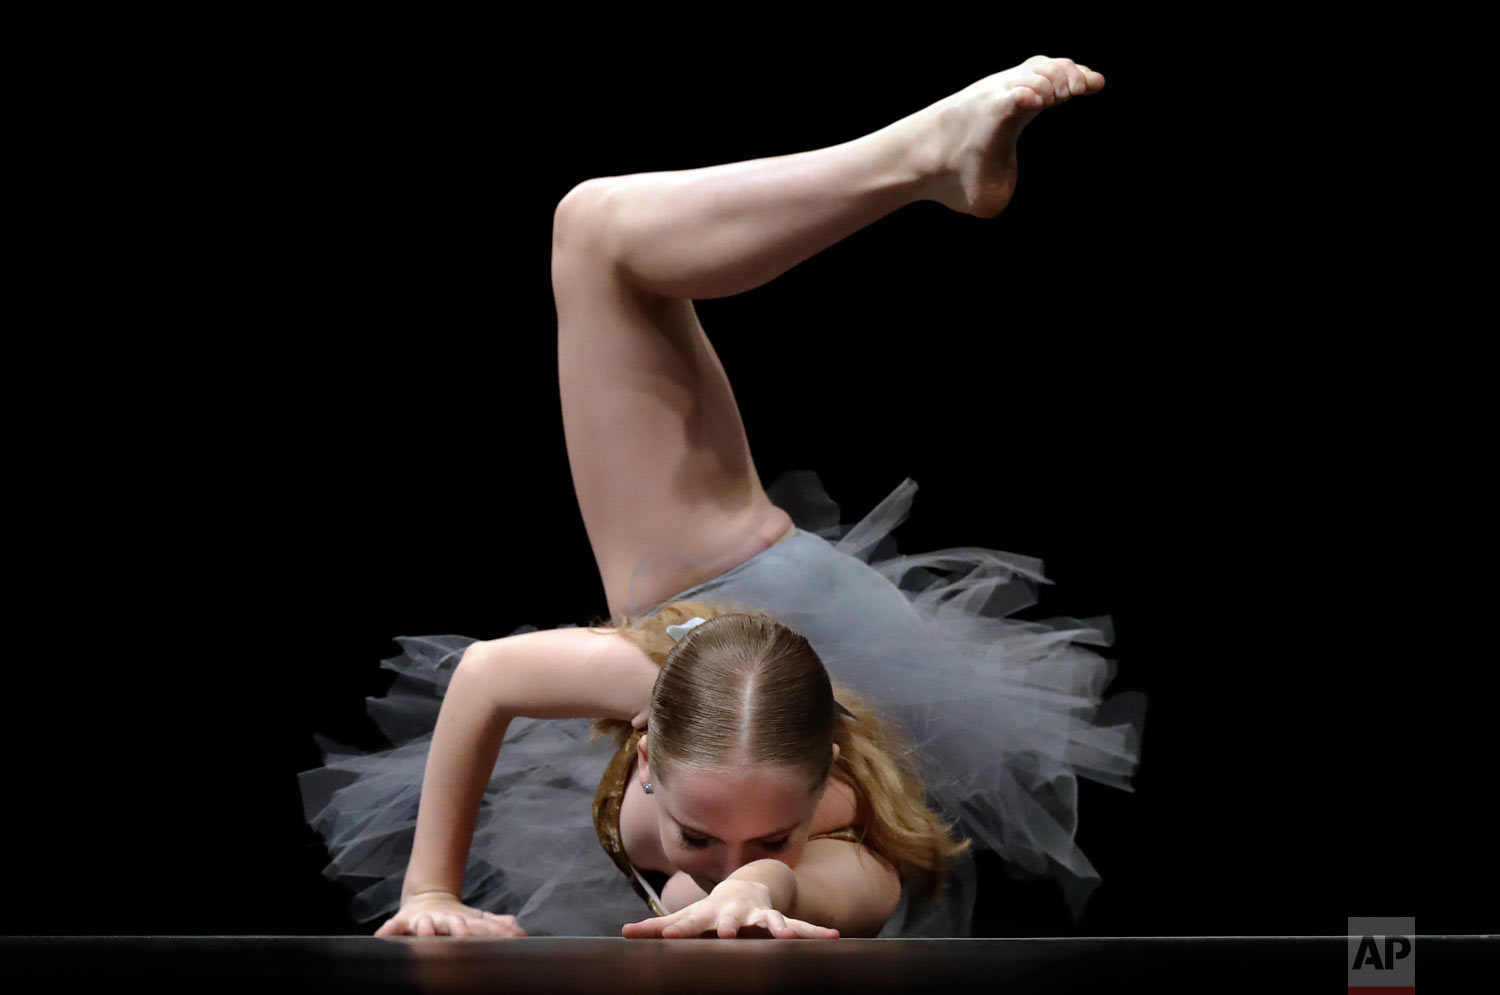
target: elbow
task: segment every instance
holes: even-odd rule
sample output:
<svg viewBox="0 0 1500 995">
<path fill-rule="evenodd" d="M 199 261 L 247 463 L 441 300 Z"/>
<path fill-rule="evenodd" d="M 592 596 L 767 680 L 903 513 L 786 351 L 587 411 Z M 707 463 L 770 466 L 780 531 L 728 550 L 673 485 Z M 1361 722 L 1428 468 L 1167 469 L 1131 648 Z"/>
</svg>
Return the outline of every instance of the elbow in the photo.
<svg viewBox="0 0 1500 995">
<path fill-rule="evenodd" d="M 902 889 L 899 873 L 890 862 L 868 850 L 858 853 L 850 843 L 835 842 L 820 854 L 819 867 L 800 864 L 796 872 L 797 887 L 794 917 L 819 925 L 838 929 L 842 937 L 873 937 L 878 935 L 900 905 Z"/>
<path fill-rule="evenodd" d="M 902 894 L 902 885 L 899 877 L 894 880 L 894 887 L 887 895 L 887 900 L 881 906 L 882 913 L 868 935 L 874 937 L 879 935 L 901 904 Z"/>
<path fill-rule="evenodd" d="M 879 899 L 851 914 L 847 929 L 840 927 L 840 935 L 855 938 L 872 938 L 877 937 L 900 905 L 901 891 L 899 880 L 896 880 L 894 891 L 889 891 Z"/>
<path fill-rule="evenodd" d="M 487 693 L 493 691 L 494 669 L 493 662 L 496 658 L 498 640 L 484 640 L 474 642 L 465 648 L 451 678 L 449 687 L 463 675 L 463 679 L 473 687 L 485 689 Z"/>
</svg>

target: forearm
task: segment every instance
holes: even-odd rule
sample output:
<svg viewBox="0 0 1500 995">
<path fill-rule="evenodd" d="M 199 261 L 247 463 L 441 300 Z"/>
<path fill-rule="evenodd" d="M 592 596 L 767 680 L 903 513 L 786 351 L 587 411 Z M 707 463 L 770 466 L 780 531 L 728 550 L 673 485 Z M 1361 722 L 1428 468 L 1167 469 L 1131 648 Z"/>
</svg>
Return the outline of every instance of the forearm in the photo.
<svg viewBox="0 0 1500 995">
<path fill-rule="evenodd" d="M 747 863 L 730 874 L 724 881 L 753 881 L 764 885 L 770 890 L 770 905 L 787 916 L 798 918 L 795 912 L 798 891 L 795 873 L 787 864 L 773 858 L 765 858 Z"/>
<path fill-rule="evenodd" d="M 764 859 L 746 864 L 725 879 L 754 881 L 770 890 L 770 904 L 785 916 L 839 931 L 842 936 L 872 937 L 878 935 L 900 903 L 902 886 L 898 872 L 890 863 L 872 852 L 863 856 L 855 846 L 820 853 L 816 860 L 803 859 L 795 870 L 775 859 Z"/>
<path fill-rule="evenodd" d="M 494 768 L 511 717 L 500 713 L 478 670 L 486 661 L 468 652 L 456 669 L 445 693 L 427 757 L 412 852 L 402 891 L 402 901 L 417 893 L 442 891 L 461 899 L 464 873 L 482 796 Z"/>
<path fill-rule="evenodd" d="M 920 111 L 861 138 L 817 150 L 684 170 L 639 173 L 593 180 L 601 195 L 594 201 L 598 216 L 580 222 L 603 226 L 601 243 L 631 283 L 667 297 L 701 299 L 724 297 L 762 285 L 806 259 L 908 203 L 928 198 L 933 170 L 927 119 Z"/>
</svg>

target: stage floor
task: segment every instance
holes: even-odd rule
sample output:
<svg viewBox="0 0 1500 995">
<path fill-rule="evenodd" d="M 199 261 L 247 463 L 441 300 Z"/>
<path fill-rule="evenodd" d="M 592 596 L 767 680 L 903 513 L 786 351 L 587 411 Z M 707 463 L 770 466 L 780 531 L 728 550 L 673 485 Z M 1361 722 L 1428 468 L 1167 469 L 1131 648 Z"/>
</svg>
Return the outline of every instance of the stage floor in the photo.
<svg viewBox="0 0 1500 995">
<path fill-rule="evenodd" d="M 255 992 L 276 995 L 307 991 L 375 993 L 524 992 L 712 992 L 716 995 L 795 991 L 883 993 L 932 991 L 1021 993 L 1102 991 L 1137 986 L 1148 992 L 1338 992 L 1346 989 L 1350 949 L 1346 936 L 1020 938 L 792 941 L 758 939 L 661 941 L 587 937 L 486 938 L 335 936 L 217 936 L 19 937 L 0 937 L 0 988 L 8 993 L 89 990 L 114 993 L 125 991 Z M 1500 937 L 1419 935 L 1414 942 L 1420 988 L 1427 992 L 1493 990 L 1500 977 Z"/>
</svg>

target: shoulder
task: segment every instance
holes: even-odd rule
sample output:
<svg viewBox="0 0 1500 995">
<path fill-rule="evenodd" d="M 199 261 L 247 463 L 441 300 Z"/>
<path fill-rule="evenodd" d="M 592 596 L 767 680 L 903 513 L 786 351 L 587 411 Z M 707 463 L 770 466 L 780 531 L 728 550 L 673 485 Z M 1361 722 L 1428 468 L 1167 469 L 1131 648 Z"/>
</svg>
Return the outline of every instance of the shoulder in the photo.
<svg viewBox="0 0 1500 995">
<path fill-rule="evenodd" d="M 852 784 L 838 776 L 834 776 L 826 789 L 815 814 L 809 836 L 817 836 L 849 827 L 857 822 L 860 808 L 858 794 Z"/>
</svg>

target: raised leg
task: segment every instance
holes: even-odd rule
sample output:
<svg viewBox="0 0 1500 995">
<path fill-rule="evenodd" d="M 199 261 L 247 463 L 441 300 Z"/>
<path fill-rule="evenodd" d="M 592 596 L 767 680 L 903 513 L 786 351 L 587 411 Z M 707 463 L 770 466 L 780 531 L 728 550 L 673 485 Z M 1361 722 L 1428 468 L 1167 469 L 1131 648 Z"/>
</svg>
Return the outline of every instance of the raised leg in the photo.
<svg viewBox="0 0 1500 995">
<path fill-rule="evenodd" d="M 566 442 L 576 493 L 613 617 L 637 614 L 682 589 L 717 575 L 785 535 L 792 522 L 765 495 L 727 376 L 693 309 L 692 299 L 725 296 L 753 288 L 907 203 L 928 198 L 984 218 L 1000 213 L 1015 186 L 1015 141 L 1022 127 L 1044 107 L 1103 86 L 1103 77 L 1068 60 L 1038 58 L 991 76 L 878 131 L 843 144 L 804 153 L 687 170 L 600 178 L 580 184 L 557 207 L 551 273 L 559 320 L 559 376 Z"/>
<path fill-rule="evenodd" d="M 770 503 L 752 461 L 745 430 L 724 369 L 698 321 L 691 301 L 652 296 L 624 280 L 608 261 L 585 249 L 586 239 L 562 235 L 567 247 L 554 250 L 552 269 L 559 321 L 558 352 L 564 433 L 575 490 L 612 616 L 617 621 L 640 615 L 677 592 L 727 570 L 782 537 L 791 526 L 790 516 Z"/>
<path fill-rule="evenodd" d="M 957 211 L 991 219 L 1003 210 L 1015 189 L 1017 141 L 1022 129 L 1044 108 L 1104 88 L 1104 76 L 1069 60 L 1037 56 L 1014 68 L 987 77 L 876 132 L 839 145 L 808 152 L 690 170 L 644 173 L 603 179 L 601 222 L 607 227 L 609 252 L 633 284 L 656 295 L 709 300 L 753 289 L 903 205 L 918 200 L 936 200 Z"/>
</svg>

